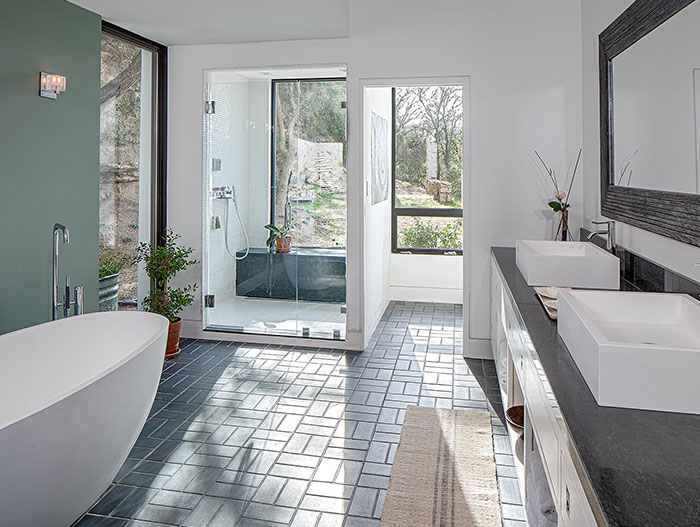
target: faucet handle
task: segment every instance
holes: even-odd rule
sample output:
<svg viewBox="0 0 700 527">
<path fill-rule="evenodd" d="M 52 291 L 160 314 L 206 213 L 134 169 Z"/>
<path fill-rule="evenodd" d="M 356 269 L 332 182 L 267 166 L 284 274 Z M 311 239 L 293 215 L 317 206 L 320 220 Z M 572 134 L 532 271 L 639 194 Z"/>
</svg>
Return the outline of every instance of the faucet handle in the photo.
<svg viewBox="0 0 700 527">
<path fill-rule="evenodd" d="M 67 275 L 65 281 L 65 290 L 63 302 L 64 317 L 68 317 L 70 313 L 71 299 L 71 280 L 69 275 Z"/>
<path fill-rule="evenodd" d="M 75 299 L 74 304 L 74 315 L 82 315 L 84 311 L 84 286 L 76 286 L 74 292 Z"/>
<path fill-rule="evenodd" d="M 70 302 L 71 296 L 71 279 L 69 275 L 67 275 L 65 279 L 65 283 L 64 304 L 66 307 L 70 306 L 71 300 Z"/>
</svg>

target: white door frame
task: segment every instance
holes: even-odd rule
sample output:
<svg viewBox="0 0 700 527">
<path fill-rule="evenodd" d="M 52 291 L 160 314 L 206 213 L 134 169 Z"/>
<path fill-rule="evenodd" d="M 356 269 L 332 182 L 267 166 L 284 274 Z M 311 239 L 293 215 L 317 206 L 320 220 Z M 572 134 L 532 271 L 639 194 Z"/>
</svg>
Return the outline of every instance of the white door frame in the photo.
<svg viewBox="0 0 700 527">
<path fill-rule="evenodd" d="M 470 75 L 455 75 L 457 76 L 364 78 L 359 79 L 360 96 L 359 127 L 360 133 L 364 134 L 364 88 L 373 87 L 416 86 L 431 85 L 461 85 L 463 106 L 463 198 L 463 313 L 464 355 L 479 356 L 483 354 L 485 358 L 491 358 L 490 344 L 488 340 L 479 339 L 475 340 L 470 339 L 470 321 L 469 310 L 471 295 L 471 289 L 469 281 L 471 262 L 471 255 L 473 250 L 471 233 L 472 225 L 472 177 L 471 106 Z M 359 144 L 362 188 L 362 208 L 361 251 L 363 263 L 365 258 L 364 249 L 364 212 L 369 199 L 365 192 L 364 183 L 366 176 L 364 172 L 364 142 L 362 139 Z M 364 269 L 362 269 L 361 282 L 362 293 L 361 318 L 364 323 L 365 306 L 364 281 Z M 368 341 L 377 326 L 373 327 L 364 327 L 364 342 Z M 483 353 L 480 349 L 467 353 L 467 350 L 473 347 L 484 348 Z"/>
</svg>

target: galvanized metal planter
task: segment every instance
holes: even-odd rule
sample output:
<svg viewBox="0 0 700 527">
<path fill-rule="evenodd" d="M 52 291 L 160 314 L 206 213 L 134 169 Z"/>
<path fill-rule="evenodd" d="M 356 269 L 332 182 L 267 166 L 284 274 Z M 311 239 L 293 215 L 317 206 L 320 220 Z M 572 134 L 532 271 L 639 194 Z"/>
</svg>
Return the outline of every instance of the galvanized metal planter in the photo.
<svg viewBox="0 0 700 527">
<path fill-rule="evenodd" d="M 117 311 L 118 307 L 119 272 L 99 279 L 99 287 L 98 291 L 99 305 L 99 311 Z"/>
</svg>

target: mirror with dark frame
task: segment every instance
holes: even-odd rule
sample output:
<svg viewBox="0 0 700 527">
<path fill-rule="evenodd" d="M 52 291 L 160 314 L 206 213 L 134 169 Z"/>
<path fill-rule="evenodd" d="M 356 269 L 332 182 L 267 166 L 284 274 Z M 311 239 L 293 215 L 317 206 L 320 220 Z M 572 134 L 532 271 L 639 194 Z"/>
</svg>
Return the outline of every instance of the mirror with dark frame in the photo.
<svg viewBox="0 0 700 527">
<path fill-rule="evenodd" d="M 601 211 L 604 216 L 687 243 L 700 246 L 700 3 L 693 0 L 637 0 L 600 35 L 601 182 Z"/>
</svg>

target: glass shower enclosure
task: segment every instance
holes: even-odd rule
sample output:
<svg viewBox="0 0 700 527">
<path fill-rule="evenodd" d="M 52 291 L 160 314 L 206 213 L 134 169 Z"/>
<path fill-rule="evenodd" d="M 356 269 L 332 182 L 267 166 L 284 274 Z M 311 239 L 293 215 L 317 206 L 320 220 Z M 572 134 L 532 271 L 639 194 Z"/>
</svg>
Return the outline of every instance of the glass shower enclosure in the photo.
<svg viewBox="0 0 700 527">
<path fill-rule="evenodd" d="M 344 340 L 346 320 L 346 122 L 344 65 L 288 68 L 207 70 L 204 77 L 203 158 L 203 243 L 204 327 L 209 330 Z"/>
</svg>

